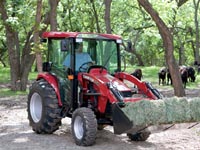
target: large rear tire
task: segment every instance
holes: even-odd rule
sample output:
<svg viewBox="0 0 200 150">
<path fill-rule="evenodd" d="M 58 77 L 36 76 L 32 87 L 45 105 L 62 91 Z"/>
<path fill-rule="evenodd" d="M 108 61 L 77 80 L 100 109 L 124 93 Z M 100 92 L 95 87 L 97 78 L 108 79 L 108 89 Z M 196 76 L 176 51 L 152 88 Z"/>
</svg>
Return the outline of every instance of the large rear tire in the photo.
<svg viewBox="0 0 200 150">
<path fill-rule="evenodd" d="M 74 111 L 72 117 L 72 122 L 71 126 L 72 130 L 72 135 L 74 139 L 76 144 L 82 146 L 90 146 L 94 144 L 96 139 L 97 127 L 97 121 L 93 111 L 91 109 L 82 107 L 84 108 L 79 108 Z"/>
<path fill-rule="evenodd" d="M 28 110 L 27 108 L 28 113 L 28 117 L 30 126 L 32 126 L 33 131 L 34 131 L 39 134 L 42 133 L 50 134 L 57 130 L 61 124 L 61 118 L 59 114 L 60 114 L 61 109 L 59 108 L 58 101 L 56 94 L 53 88 L 49 83 L 42 79 L 33 83 L 34 84 L 30 87 L 30 91 L 28 97 Z"/>
<path fill-rule="evenodd" d="M 143 131 L 141 132 L 132 134 L 128 133 L 127 135 L 130 140 L 135 141 L 146 141 L 150 135 L 152 133 L 149 131 Z"/>
</svg>

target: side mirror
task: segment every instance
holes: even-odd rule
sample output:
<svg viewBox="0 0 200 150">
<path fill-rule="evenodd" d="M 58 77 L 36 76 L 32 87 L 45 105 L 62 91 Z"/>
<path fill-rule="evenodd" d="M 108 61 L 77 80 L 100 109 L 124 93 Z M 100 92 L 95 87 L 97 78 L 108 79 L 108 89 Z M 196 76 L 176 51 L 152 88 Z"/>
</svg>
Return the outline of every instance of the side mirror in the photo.
<svg viewBox="0 0 200 150">
<path fill-rule="evenodd" d="M 47 39 L 42 38 L 41 37 L 40 42 L 45 43 L 47 42 Z"/>
<path fill-rule="evenodd" d="M 123 72 L 125 72 L 126 69 L 126 60 L 124 55 L 121 55 L 121 65 L 123 64 L 123 69 L 121 68 L 122 69 L 121 71 Z M 122 67 L 122 66 L 121 67 Z"/>
<path fill-rule="evenodd" d="M 133 42 L 129 41 L 128 40 L 126 48 L 128 52 L 129 51 L 132 51 L 132 43 Z"/>
<path fill-rule="evenodd" d="M 69 40 L 65 39 L 64 39 L 62 40 L 61 41 L 61 51 L 68 51 L 69 49 Z"/>
<path fill-rule="evenodd" d="M 44 72 L 48 72 L 51 71 L 52 63 L 50 62 L 44 62 L 42 68 L 42 69 Z"/>
</svg>

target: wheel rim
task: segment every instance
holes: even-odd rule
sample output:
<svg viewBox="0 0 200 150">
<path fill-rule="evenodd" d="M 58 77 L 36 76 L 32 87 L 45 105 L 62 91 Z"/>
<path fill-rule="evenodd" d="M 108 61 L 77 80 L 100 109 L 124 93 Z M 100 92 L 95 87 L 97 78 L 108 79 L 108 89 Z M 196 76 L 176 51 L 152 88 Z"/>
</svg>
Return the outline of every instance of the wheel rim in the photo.
<svg viewBox="0 0 200 150">
<path fill-rule="evenodd" d="M 31 98 L 30 103 L 30 111 L 33 121 L 37 123 L 38 122 L 40 121 L 42 114 L 42 100 L 41 96 L 37 93 L 34 93 Z"/>
<path fill-rule="evenodd" d="M 74 124 L 74 132 L 77 138 L 80 139 L 83 137 L 84 132 L 83 125 L 83 121 L 81 117 L 79 116 L 78 115 L 75 119 Z"/>
</svg>

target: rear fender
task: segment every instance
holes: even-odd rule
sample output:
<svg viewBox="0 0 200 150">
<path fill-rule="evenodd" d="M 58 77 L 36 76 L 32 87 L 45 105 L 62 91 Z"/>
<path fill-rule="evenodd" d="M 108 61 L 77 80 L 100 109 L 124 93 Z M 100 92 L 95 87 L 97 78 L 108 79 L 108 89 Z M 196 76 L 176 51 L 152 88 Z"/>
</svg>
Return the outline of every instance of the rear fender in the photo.
<svg viewBox="0 0 200 150">
<path fill-rule="evenodd" d="M 37 77 L 37 80 L 41 79 L 45 79 L 54 89 L 56 93 L 58 100 L 58 105 L 61 106 L 62 106 L 62 104 L 59 90 L 58 86 L 58 82 L 55 76 L 52 75 L 48 73 L 39 73 Z"/>
</svg>

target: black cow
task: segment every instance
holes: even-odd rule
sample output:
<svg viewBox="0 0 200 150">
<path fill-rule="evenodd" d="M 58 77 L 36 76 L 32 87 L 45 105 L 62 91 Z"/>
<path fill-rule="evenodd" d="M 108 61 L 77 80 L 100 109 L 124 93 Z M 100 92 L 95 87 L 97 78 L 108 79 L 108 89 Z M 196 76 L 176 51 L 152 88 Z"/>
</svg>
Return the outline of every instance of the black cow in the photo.
<svg viewBox="0 0 200 150">
<path fill-rule="evenodd" d="M 130 74 L 132 75 L 138 79 L 141 80 L 142 76 L 142 70 L 140 69 L 134 69 L 136 70 L 132 73 Z"/>
<path fill-rule="evenodd" d="M 182 83 L 183 81 L 184 88 L 186 88 L 186 84 L 188 81 L 188 72 L 187 67 L 183 66 L 185 67 L 180 67 L 179 71 L 181 75 Z"/>
<path fill-rule="evenodd" d="M 169 71 L 169 69 L 167 69 L 167 85 L 171 84 L 172 86 L 172 80 L 171 75 Z"/>
<path fill-rule="evenodd" d="M 160 69 L 158 73 L 159 82 L 159 86 L 162 82 L 162 85 L 165 85 L 166 81 L 166 77 L 167 69 L 164 67 Z"/>
<path fill-rule="evenodd" d="M 195 76 L 195 69 L 193 67 L 189 66 L 190 67 L 187 67 L 188 74 L 188 78 L 191 82 L 195 82 L 196 77 Z"/>
</svg>

